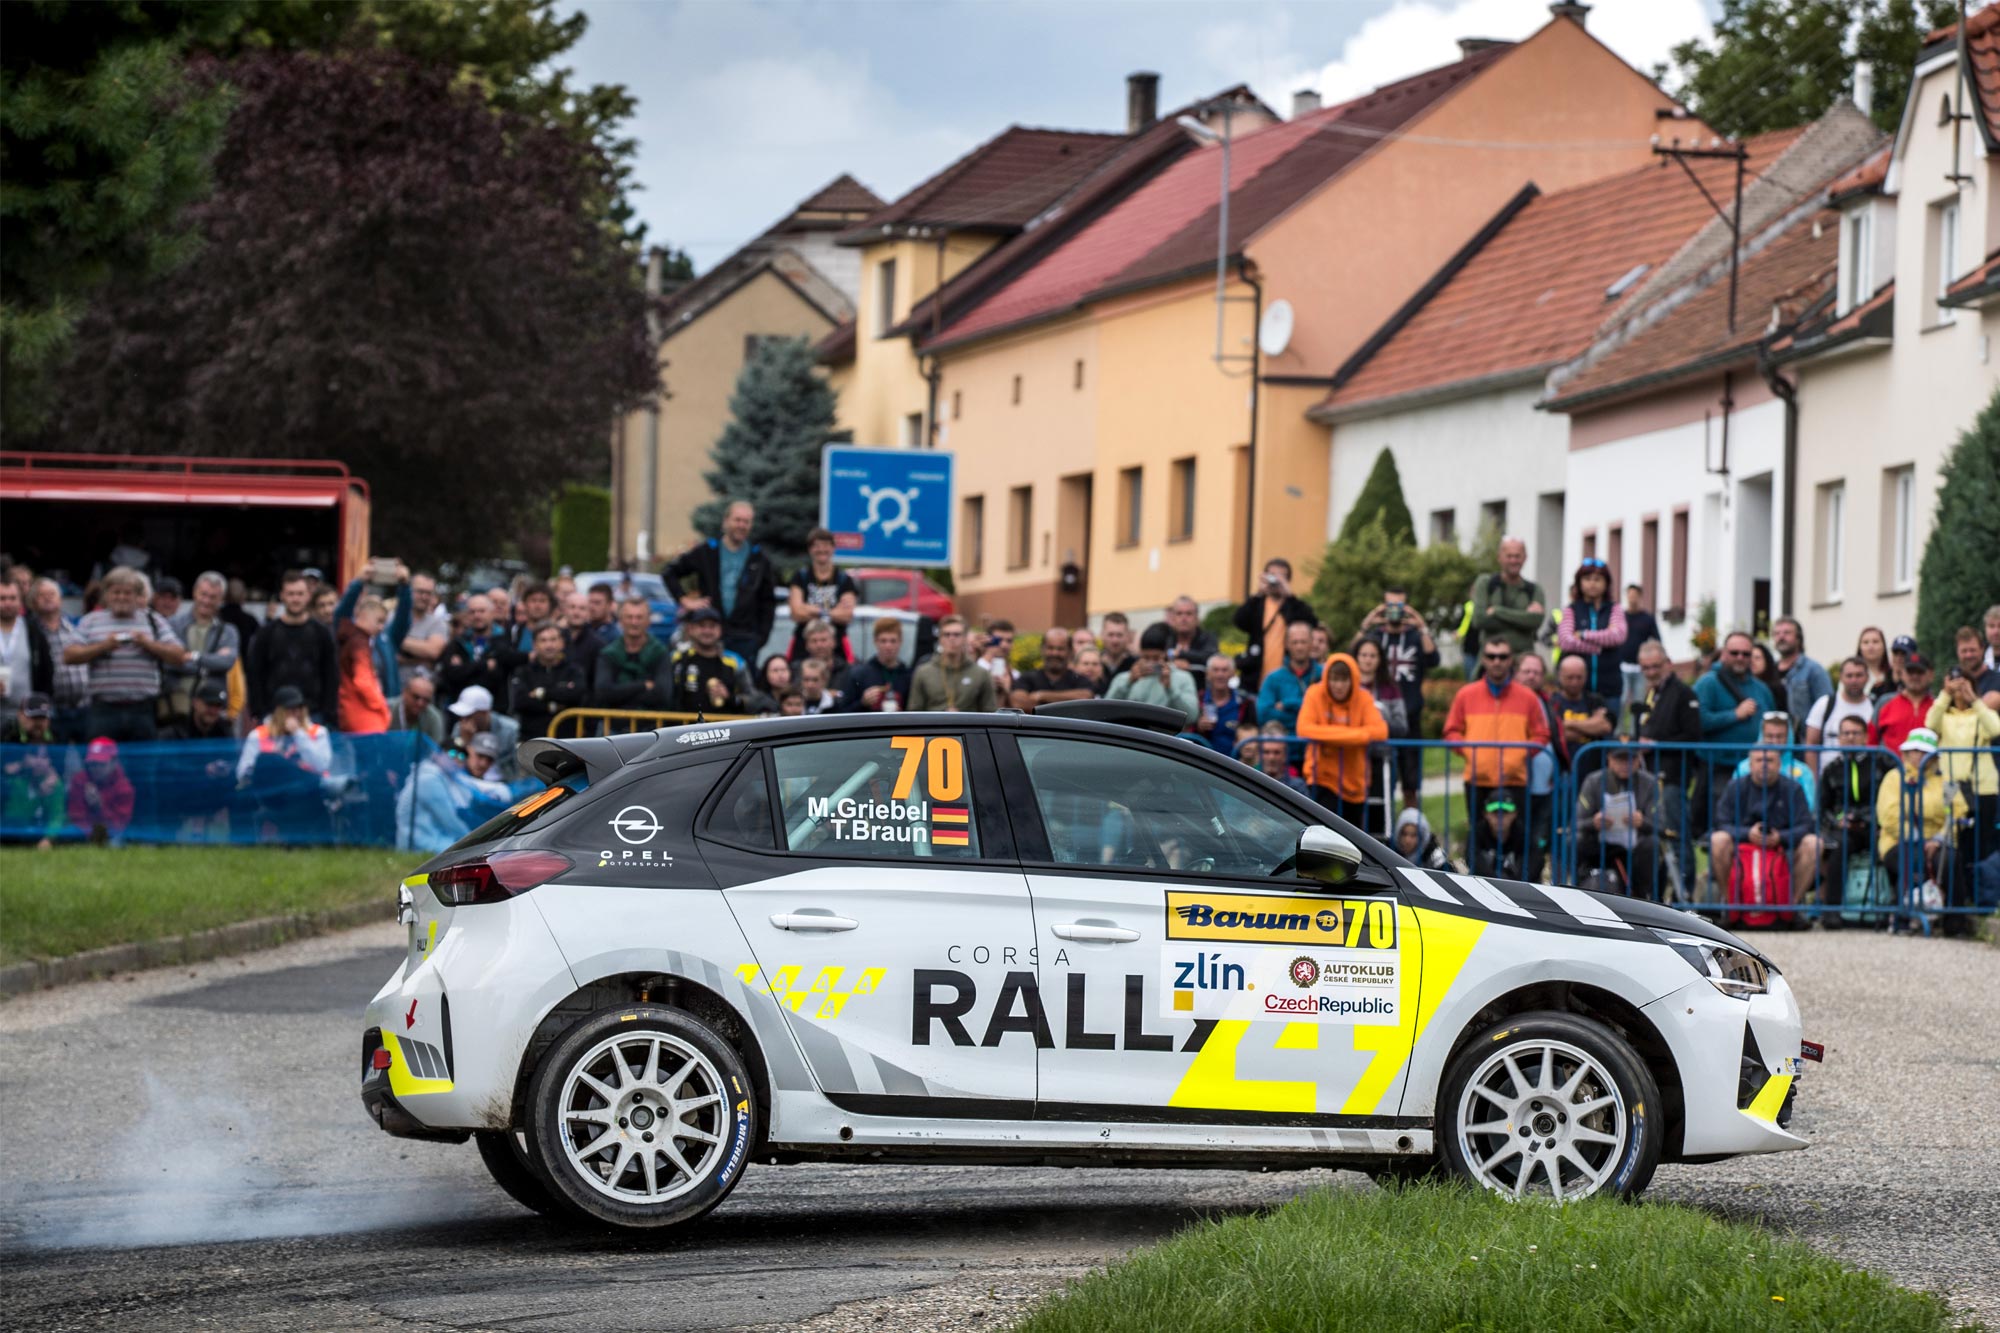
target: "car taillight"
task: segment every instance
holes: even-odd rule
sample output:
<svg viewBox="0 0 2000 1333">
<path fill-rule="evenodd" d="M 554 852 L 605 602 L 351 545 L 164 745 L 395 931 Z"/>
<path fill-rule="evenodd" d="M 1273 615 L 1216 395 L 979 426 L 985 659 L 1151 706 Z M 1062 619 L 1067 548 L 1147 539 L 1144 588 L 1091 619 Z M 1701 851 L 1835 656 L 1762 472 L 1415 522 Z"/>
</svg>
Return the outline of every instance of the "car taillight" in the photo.
<svg viewBox="0 0 2000 1333">
<path fill-rule="evenodd" d="M 455 906 L 501 901 L 524 892 L 572 868 L 571 859 L 558 853 L 542 850 L 524 850 L 497 853 L 429 872 L 426 884 L 441 902 Z"/>
</svg>

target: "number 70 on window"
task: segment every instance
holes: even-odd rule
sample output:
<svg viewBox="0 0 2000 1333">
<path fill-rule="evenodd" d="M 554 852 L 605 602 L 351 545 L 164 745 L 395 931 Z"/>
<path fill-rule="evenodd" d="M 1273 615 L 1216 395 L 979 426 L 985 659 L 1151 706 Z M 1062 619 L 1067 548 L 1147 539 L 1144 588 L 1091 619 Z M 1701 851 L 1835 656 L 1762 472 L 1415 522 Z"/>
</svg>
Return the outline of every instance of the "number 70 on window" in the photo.
<svg viewBox="0 0 2000 1333">
<path fill-rule="evenodd" d="M 924 769 L 927 795 L 931 800 L 943 802 L 958 801 L 963 797 L 964 777 L 964 758 L 962 740 L 956 737 L 895 736 L 889 742 L 900 755 L 900 765 L 893 785 L 892 800 L 908 800 L 914 789 L 919 766 Z"/>
</svg>

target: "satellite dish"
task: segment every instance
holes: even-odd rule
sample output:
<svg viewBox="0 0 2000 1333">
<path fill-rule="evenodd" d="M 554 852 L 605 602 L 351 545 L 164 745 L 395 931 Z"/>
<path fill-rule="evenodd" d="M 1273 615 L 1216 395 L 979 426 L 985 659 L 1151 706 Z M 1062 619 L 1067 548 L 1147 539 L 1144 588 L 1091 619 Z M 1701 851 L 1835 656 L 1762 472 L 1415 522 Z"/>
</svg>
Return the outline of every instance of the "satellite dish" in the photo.
<svg viewBox="0 0 2000 1333">
<path fill-rule="evenodd" d="M 1266 308 L 1260 322 L 1258 334 L 1259 348 L 1265 356 L 1275 357 L 1283 353 L 1288 346 L 1293 333 L 1295 322 L 1293 308 L 1289 302 L 1283 299 L 1276 299 Z"/>
</svg>

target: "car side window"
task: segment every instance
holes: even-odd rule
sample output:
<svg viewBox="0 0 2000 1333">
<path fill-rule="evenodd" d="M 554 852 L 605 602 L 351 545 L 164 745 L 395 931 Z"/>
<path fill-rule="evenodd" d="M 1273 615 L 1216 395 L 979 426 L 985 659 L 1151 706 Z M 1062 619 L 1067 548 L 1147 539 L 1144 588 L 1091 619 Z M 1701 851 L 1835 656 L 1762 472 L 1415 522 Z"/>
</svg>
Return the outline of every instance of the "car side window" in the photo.
<svg viewBox="0 0 2000 1333">
<path fill-rule="evenodd" d="M 761 849 L 776 848 L 764 761 L 760 754 L 752 754 L 748 762 L 738 772 L 711 813 L 705 831 L 711 836 L 747 847 Z"/>
<path fill-rule="evenodd" d="M 852 857 L 966 860 L 982 855 L 964 739 L 959 735 L 913 734 L 846 738 L 781 746 L 773 752 L 786 850 Z"/>
<path fill-rule="evenodd" d="M 1281 808 L 1199 766 L 1146 750 L 1056 738 L 1024 737 L 1017 741 L 1055 861 L 1068 864 L 1109 866 L 1177 873 L 1259 877 L 1270 875 L 1293 857 L 1304 822 Z"/>
</svg>

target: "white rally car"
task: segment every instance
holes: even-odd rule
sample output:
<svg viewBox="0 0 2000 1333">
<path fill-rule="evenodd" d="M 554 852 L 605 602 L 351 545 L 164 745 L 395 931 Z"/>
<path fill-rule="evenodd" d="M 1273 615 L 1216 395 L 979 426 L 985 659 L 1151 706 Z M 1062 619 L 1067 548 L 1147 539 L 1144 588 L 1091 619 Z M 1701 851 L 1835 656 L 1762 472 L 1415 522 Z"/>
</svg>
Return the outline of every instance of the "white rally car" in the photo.
<svg viewBox="0 0 2000 1333">
<path fill-rule="evenodd" d="M 687 1222 L 719 1203 L 750 1164 L 810 1161 L 1348 1167 L 1394 1176 L 1444 1170 L 1512 1196 L 1635 1195 L 1661 1164 L 1804 1147 L 1788 1127 L 1803 1043 L 1794 994 L 1765 957 L 1709 922 L 1655 904 L 1420 869 L 1257 771 L 1175 737 L 1178 713 L 1089 700 L 1030 715 L 902 714 L 757 721 L 523 746 L 523 762 L 551 784 L 436 858 L 404 884 L 408 956 L 368 1007 L 362 1054 L 363 1104 L 390 1134 L 459 1142 L 473 1136 L 498 1181 L 526 1205 L 640 1227 Z"/>
</svg>

